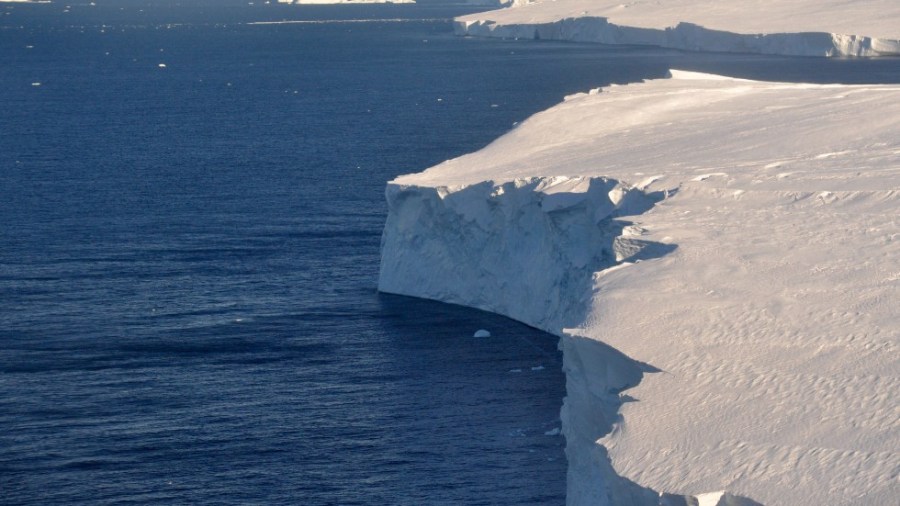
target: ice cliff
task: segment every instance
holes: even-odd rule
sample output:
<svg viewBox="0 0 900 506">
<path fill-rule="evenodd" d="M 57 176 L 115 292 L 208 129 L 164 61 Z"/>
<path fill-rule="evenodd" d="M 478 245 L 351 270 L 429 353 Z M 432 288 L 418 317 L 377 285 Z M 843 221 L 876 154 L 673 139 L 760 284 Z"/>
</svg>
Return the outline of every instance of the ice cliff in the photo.
<svg viewBox="0 0 900 506">
<path fill-rule="evenodd" d="M 888 505 L 896 502 L 900 464 L 898 320 L 895 307 L 900 293 L 900 136 L 900 87 L 765 83 L 677 72 L 671 78 L 583 93 L 533 117 L 482 150 L 390 182 L 379 288 L 383 291 L 440 300 L 498 312 L 560 336 L 568 389 L 561 415 L 569 463 L 567 500 L 570 505 Z"/>
<path fill-rule="evenodd" d="M 668 246 L 651 245 L 630 236 L 625 222 L 613 219 L 625 210 L 647 208 L 655 197 L 605 178 L 573 177 L 525 178 L 496 184 L 490 181 L 462 187 L 389 185 L 386 193 L 390 211 L 383 249 L 380 288 L 386 292 L 405 293 L 413 285 L 431 298 L 470 306 L 507 315 L 546 330 L 557 330 L 583 321 L 585 307 L 583 297 L 573 300 L 571 294 L 589 294 L 593 273 Z"/>
<path fill-rule="evenodd" d="M 300 5 L 327 4 L 369 4 L 392 3 L 415 3 L 415 0 L 278 0 L 278 3 Z"/>
<path fill-rule="evenodd" d="M 893 0 L 798 0 L 784 1 L 762 0 L 639 0 L 628 2 L 601 0 L 568 0 L 538 1 L 516 0 L 511 8 L 463 16 L 455 21 L 457 34 L 494 37 L 576 41 L 615 44 L 649 45 L 683 50 L 817 56 L 880 56 L 900 54 L 900 3 Z"/>
</svg>

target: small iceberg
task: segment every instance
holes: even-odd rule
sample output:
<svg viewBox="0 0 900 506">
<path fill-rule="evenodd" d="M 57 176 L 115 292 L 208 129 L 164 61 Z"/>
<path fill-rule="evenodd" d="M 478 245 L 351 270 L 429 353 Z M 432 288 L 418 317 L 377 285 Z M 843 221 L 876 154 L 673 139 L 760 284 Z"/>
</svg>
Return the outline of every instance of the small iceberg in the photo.
<svg viewBox="0 0 900 506">
<path fill-rule="evenodd" d="M 491 337 L 491 333 L 487 330 L 483 329 L 479 329 L 474 333 L 473 337 L 478 338 L 482 338 Z"/>
</svg>

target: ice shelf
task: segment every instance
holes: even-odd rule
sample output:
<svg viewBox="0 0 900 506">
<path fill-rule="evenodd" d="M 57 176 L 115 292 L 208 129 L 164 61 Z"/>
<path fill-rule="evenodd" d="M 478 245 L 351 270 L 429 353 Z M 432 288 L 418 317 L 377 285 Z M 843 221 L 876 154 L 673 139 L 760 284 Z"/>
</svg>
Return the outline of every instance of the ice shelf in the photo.
<svg viewBox="0 0 900 506">
<path fill-rule="evenodd" d="M 400 4 L 415 3 L 415 0 L 278 0 L 278 3 L 298 5 L 309 5 L 342 4 L 383 4 L 387 3 L 394 4 Z"/>
<path fill-rule="evenodd" d="M 493 37 L 580 41 L 616 44 L 648 45 L 685 50 L 815 56 L 873 56 L 900 55 L 900 1 L 888 0 L 639 0 L 628 2 L 601 0 L 550 0 L 534 2 L 516 0 L 511 8 L 473 14 L 457 18 L 454 28 L 458 34 Z"/>
<path fill-rule="evenodd" d="M 900 374 L 898 298 L 900 286 L 900 86 L 818 85 L 757 82 L 673 71 L 673 77 L 577 94 L 529 119 L 482 150 L 390 182 L 379 288 L 383 291 L 452 302 L 503 314 L 560 336 L 568 389 L 561 416 L 569 463 L 567 500 L 570 505 L 895 505 L 900 465 Z"/>
</svg>

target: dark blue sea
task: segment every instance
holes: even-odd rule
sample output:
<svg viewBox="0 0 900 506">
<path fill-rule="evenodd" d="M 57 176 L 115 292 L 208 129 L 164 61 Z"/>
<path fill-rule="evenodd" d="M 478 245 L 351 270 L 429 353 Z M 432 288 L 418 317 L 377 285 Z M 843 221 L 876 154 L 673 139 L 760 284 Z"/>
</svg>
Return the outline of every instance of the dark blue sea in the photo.
<svg viewBox="0 0 900 506">
<path fill-rule="evenodd" d="M 900 61 L 832 60 L 686 54 L 662 50 L 456 38 L 448 19 L 475 9 L 453 5 L 302 7 L 228 1 L 95 0 L 33 5 L 0 4 L 0 504 L 301 504 L 305 505 L 460 504 L 564 504 L 566 468 L 563 437 L 544 434 L 558 428 L 564 380 L 554 337 L 500 317 L 459 307 L 376 293 L 385 181 L 482 147 L 524 118 L 580 90 L 662 76 L 669 67 L 728 72 L 745 76 L 815 81 L 900 82 Z M 479 328 L 490 329 L 492 338 L 472 338 Z"/>
</svg>

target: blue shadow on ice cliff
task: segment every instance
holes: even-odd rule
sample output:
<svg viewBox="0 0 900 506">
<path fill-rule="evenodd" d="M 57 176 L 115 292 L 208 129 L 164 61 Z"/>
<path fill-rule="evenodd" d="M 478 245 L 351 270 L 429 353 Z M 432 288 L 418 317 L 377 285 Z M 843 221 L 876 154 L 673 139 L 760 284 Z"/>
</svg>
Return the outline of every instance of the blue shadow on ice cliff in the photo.
<svg viewBox="0 0 900 506">
<path fill-rule="evenodd" d="M 382 242 L 381 291 L 437 300 L 492 311 L 563 337 L 559 344 L 563 352 L 567 397 L 560 415 L 567 440 L 568 475 L 567 495 L 571 504 L 609 504 L 609 498 L 634 497 L 633 504 L 658 504 L 659 494 L 615 475 L 604 447 L 594 443 L 615 428 L 623 398 L 619 393 L 638 384 L 645 373 L 658 371 L 596 340 L 562 334 L 562 329 L 576 327 L 584 322 L 590 309 L 595 273 L 626 262 L 646 261 L 670 254 L 677 246 L 640 239 L 631 222 L 621 218 L 646 212 L 670 193 L 648 192 L 606 177 L 538 177 L 499 183 L 488 181 L 458 188 L 390 185 L 386 191 L 389 213 Z"/>
<path fill-rule="evenodd" d="M 558 177 L 529 178 L 499 183 L 488 181 L 458 188 L 389 184 L 386 193 L 389 211 L 382 240 L 382 255 L 379 288 L 383 292 L 427 298 L 481 309 L 504 315 L 552 333 L 581 324 L 587 315 L 594 274 L 619 264 L 662 257 L 675 249 L 675 245 L 644 240 L 634 233 L 624 234 L 633 223 L 620 218 L 645 212 L 663 197 L 664 193 L 649 193 L 612 179 L 600 177 Z"/>
<path fill-rule="evenodd" d="M 678 246 L 641 239 L 642 229 L 626 218 L 646 213 L 674 191 L 651 192 L 610 178 L 554 176 L 517 179 L 499 183 L 488 181 L 454 187 L 389 184 L 386 193 L 389 211 L 382 242 L 382 259 L 379 286 L 380 291 L 447 302 L 497 313 L 562 337 L 559 346 L 563 353 L 563 369 L 566 374 L 566 396 L 560 417 L 565 438 L 568 464 L 566 497 L 569 504 L 654 506 L 696 504 L 694 497 L 667 495 L 641 486 L 616 474 L 605 447 L 596 442 L 616 429 L 620 421 L 619 409 L 624 402 L 640 402 L 621 393 L 639 384 L 646 373 L 661 372 L 651 364 L 641 363 L 600 341 L 567 333 L 564 329 L 580 328 L 589 317 L 595 298 L 595 274 L 627 262 L 649 261 L 669 255 Z M 404 305 L 400 310 L 416 310 Z"/>
</svg>

